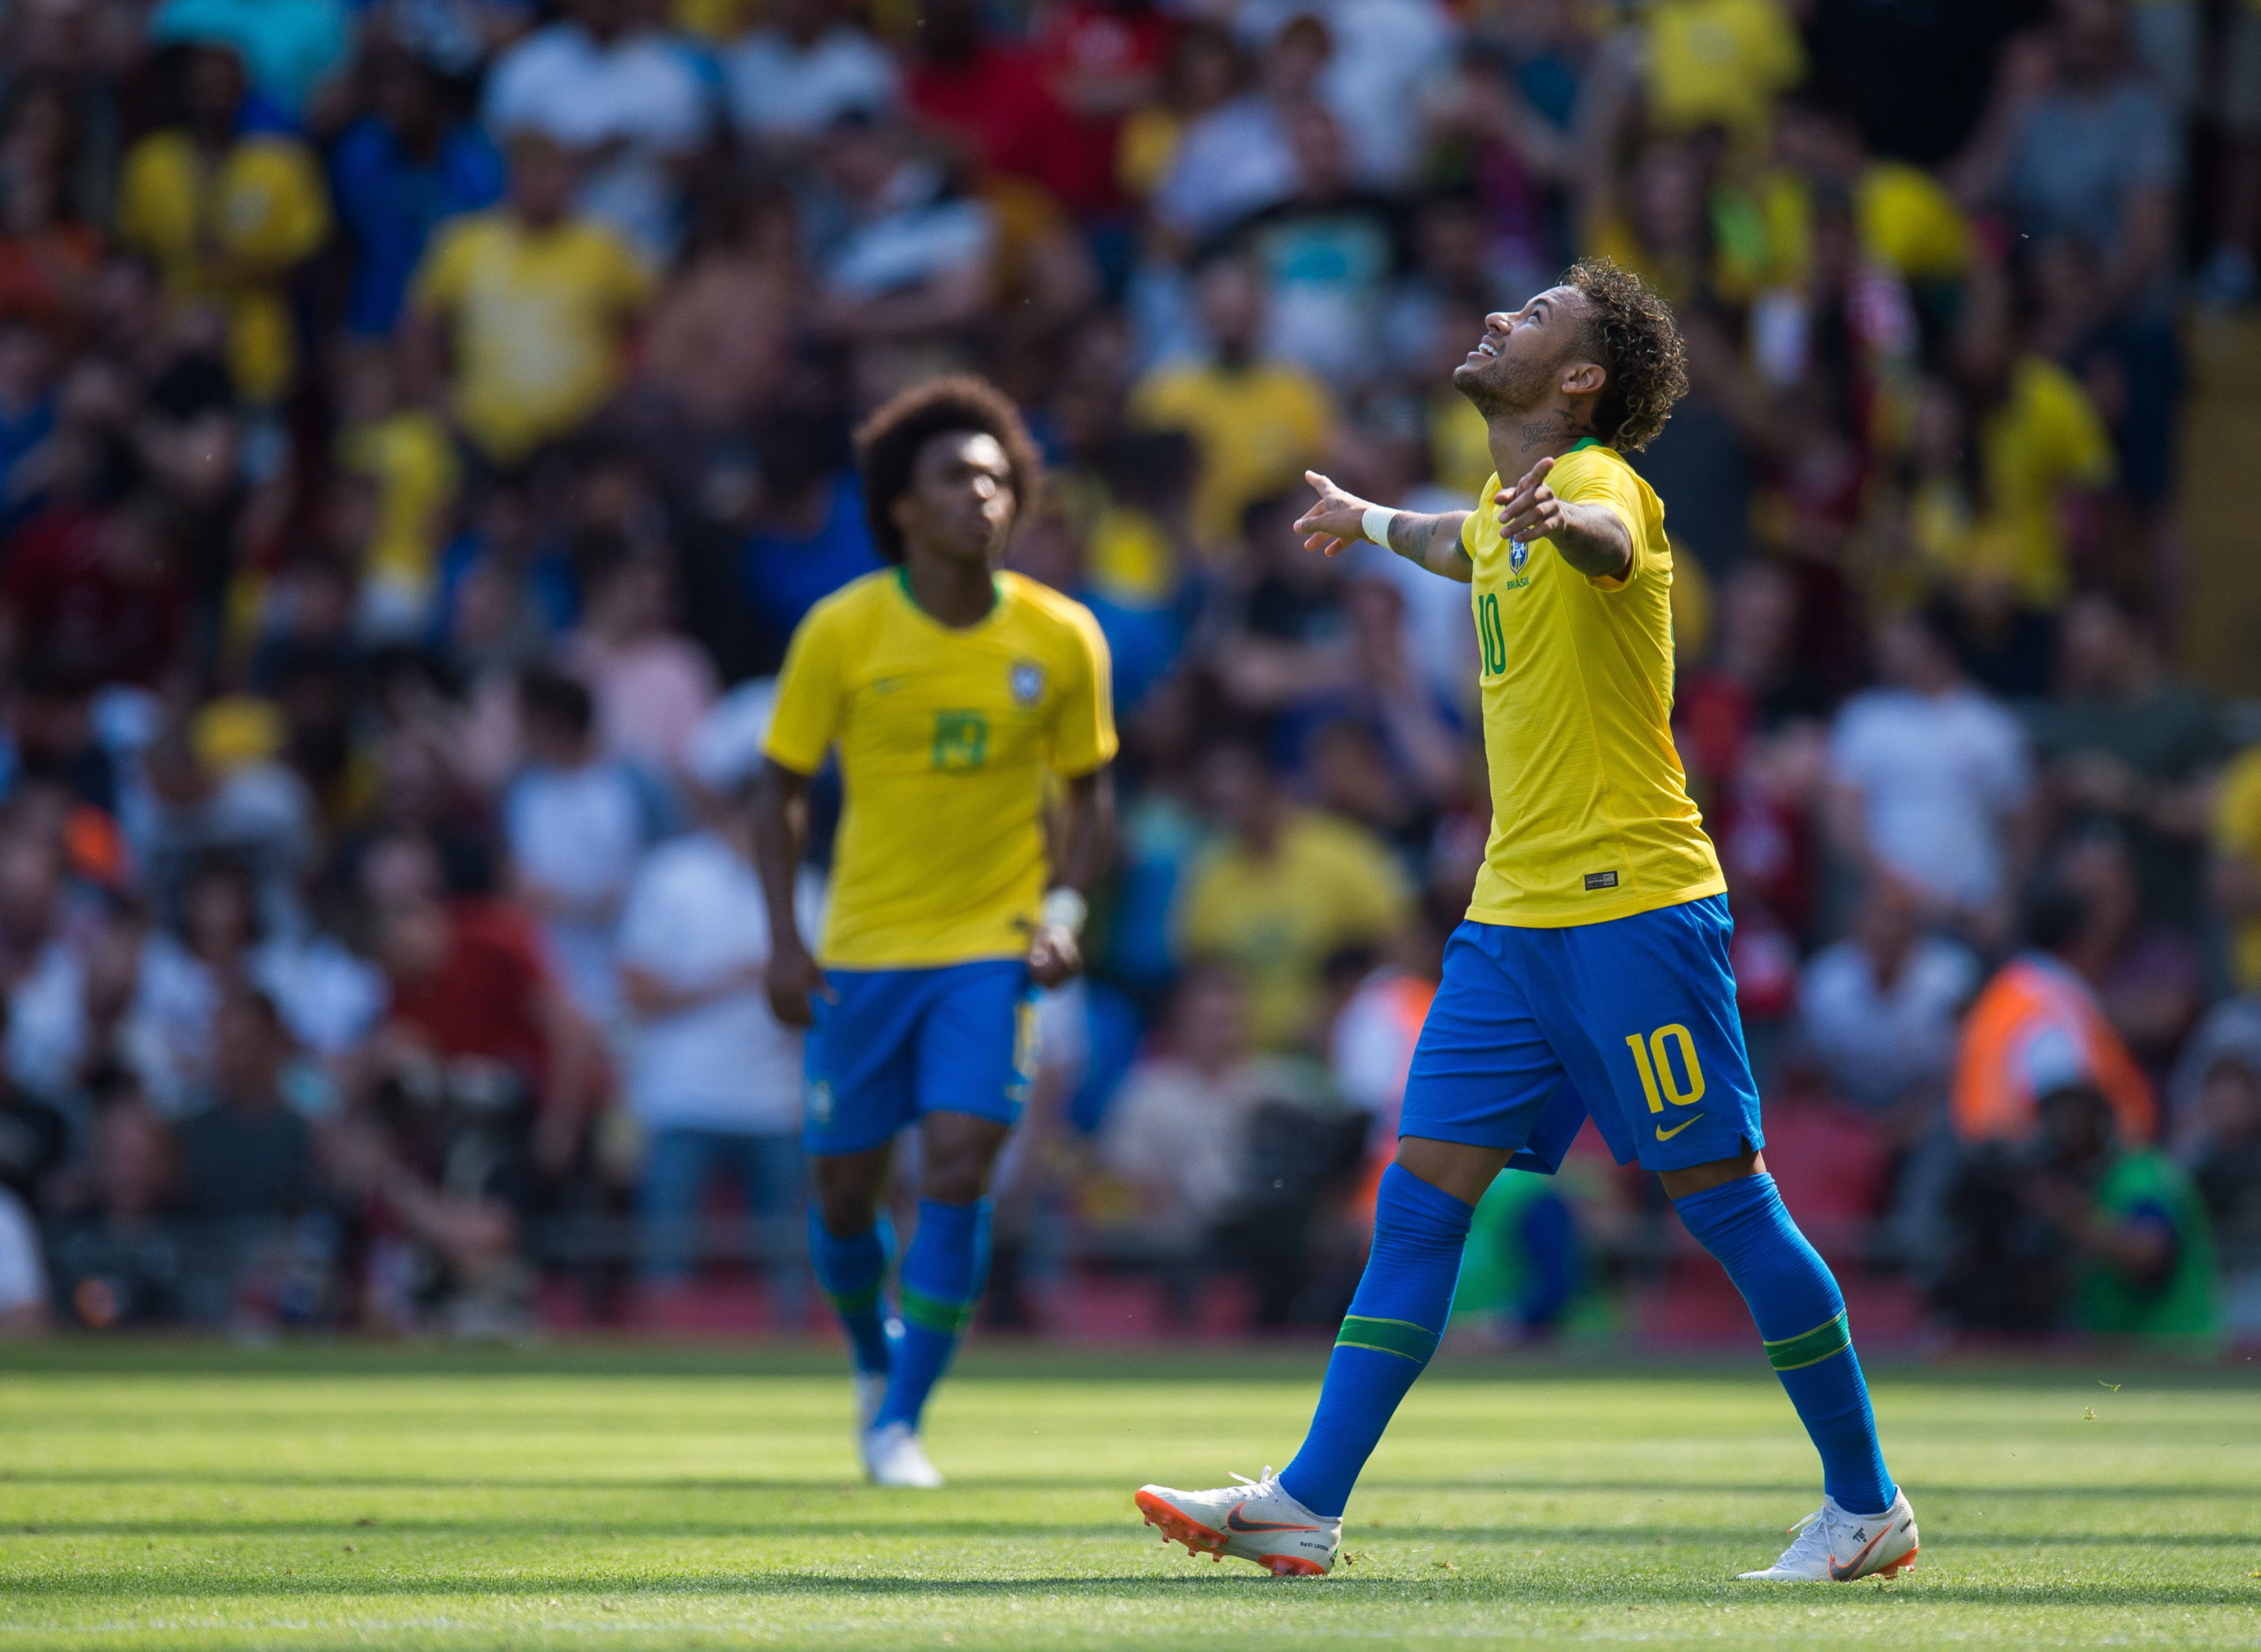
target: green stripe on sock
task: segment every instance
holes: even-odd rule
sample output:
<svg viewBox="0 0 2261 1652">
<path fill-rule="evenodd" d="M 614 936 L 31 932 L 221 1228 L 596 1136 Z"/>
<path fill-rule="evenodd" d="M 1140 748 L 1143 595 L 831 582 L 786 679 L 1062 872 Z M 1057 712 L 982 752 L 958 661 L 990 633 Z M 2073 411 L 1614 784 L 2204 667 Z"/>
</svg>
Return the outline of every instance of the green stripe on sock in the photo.
<svg viewBox="0 0 2261 1652">
<path fill-rule="evenodd" d="M 1849 1331 L 1846 1314 L 1842 1311 L 1826 1323 L 1798 1336 L 1763 1344 L 1771 1365 L 1778 1370 L 1788 1370 L 1815 1364 L 1850 1347 Z"/>
<path fill-rule="evenodd" d="M 826 1299 L 841 1314 L 859 1313 L 878 1304 L 881 1294 L 881 1283 L 875 1282 L 864 1290 L 844 1294 L 825 1291 Z"/>
<path fill-rule="evenodd" d="M 1336 1340 L 1336 1346 L 1350 1346 L 1393 1354 L 1424 1364 L 1433 1355 L 1439 1340 L 1438 1333 L 1408 1321 L 1349 1316 L 1343 1321 Z"/>
<path fill-rule="evenodd" d="M 953 1302 L 922 1293 L 906 1285 L 900 1287 L 900 1309 L 904 1320 L 937 1335 L 952 1336 L 961 1335 L 972 1322 L 977 1304 L 973 1302 Z"/>
</svg>

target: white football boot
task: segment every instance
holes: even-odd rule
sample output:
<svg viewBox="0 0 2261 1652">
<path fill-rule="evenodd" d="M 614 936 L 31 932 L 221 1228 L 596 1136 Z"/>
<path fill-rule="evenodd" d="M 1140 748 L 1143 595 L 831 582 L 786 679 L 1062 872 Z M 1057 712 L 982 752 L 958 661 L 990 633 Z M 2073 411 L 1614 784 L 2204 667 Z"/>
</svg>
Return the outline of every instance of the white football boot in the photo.
<svg viewBox="0 0 2261 1652">
<path fill-rule="evenodd" d="M 1741 1580 L 1797 1582 L 1850 1581 L 1867 1576 L 1893 1577 L 1915 1567 L 1920 1539 L 1911 1506 L 1903 1491 L 1896 1493 L 1892 1507 L 1880 1516 L 1856 1516 L 1826 1497 L 1821 1508 L 1792 1528 L 1796 1534 L 1790 1545 L 1770 1568 L 1738 1574 Z"/>
<path fill-rule="evenodd" d="M 1154 1485 L 1141 1487 L 1134 1499 L 1147 1525 L 1162 1530 L 1164 1542 L 1179 1541 L 1194 1555 L 1207 1553 L 1216 1561 L 1227 1555 L 1247 1560 L 1280 1577 L 1325 1577 L 1333 1568 L 1340 1543 L 1342 1520 L 1313 1514 L 1282 1488 L 1269 1467 L 1259 1481 L 1234 1474 L 1236 1486 L 1191 1492 Z"/>
<path fill-rule="evenodd" d="M 876 1486 L 895 1488 L 940 1489 L 946 1482 L 927 1457 L 918 1437 L 908 1422 L 896 1422 L 866 1431 L 862 1437 L 861 1448 L 868 1479 Z"/>
</svg>

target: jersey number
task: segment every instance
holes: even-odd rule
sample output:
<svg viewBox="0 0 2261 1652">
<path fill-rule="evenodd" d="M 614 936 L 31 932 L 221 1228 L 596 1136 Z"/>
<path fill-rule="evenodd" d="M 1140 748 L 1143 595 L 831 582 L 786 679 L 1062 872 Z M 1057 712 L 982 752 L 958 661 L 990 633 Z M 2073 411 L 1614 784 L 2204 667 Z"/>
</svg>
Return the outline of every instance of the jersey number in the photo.
<svg viewBox="0 0 2261 1652">
<path fill-rule="evenodd" d="M 1500 675 L 1507 665 L 1507 652 L 1496 593 L 1479 594 L 1476 602 L 1476 616 L 1482 656 L 1482 675 L 1486 678 Z"/>
<path fill-rule="evenodd" d="M 1667 1100 L 1675 1106 L 1690 1106 L 1703 1097 L 1706 1088 L 1691 1032 L 1683 1024 L 1671 1023 L 1659 1027 L 1645 1038 L 1637 1033 L 1625 1037 L 1651 1113 L 1663 1113 Z M 1683 1090 L 1671 1057 L 1675 1045 L 1686 1075 L 1686 1087 Z"/>
<path fill-rule="evenodd" d="M 965 771 L 981 768 L 986 762 L 989 727 L 986 713 L 978 710 L 947 710 L 936 712 L 932 748 L 932 767 L 945 771 Z"/>
</svg>

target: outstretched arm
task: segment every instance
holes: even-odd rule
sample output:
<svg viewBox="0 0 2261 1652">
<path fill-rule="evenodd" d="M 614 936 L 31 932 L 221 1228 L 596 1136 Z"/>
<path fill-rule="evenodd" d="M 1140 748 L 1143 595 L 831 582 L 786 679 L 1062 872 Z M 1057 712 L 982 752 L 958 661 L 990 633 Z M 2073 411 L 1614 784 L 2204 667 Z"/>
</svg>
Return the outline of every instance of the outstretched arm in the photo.
<svg viewBox="0 0 2261 1652">
<path fill-rule="evenodd" d="M 1527 542 L 1545 537 L 1566 563 L 1589 578 L 1622 578 L 1633 566 L 1633 544 L 1626 523 L 1614 509 L 1599 505 L 1576 503 L 1561 500 L 1545 482 L 1555 462 L 1552 457 L 1540 459 L 1512 488 L 1504 488 L 1493 496 L 1505 537 Z"/>
<path fill-rule="evenodd" d="M 1472 580 L 1474 569 L 1459 541 L 1461 527 L 1471 512 L 1456 511 L 1431 515 L 1391 511 L 1388 531 L 1388 549 L 1433 573 L 1465 585 Z M 1333 557 L 1365 537 L 1365 519 L 1370 502 L 1345 492 L 1320 472 L 1307 471 L 1304 477 L 1319 494 L 1316 504 L 1295 523 L 1296 530 L 1305 534 L 1304 548 Z"/>
</svg>

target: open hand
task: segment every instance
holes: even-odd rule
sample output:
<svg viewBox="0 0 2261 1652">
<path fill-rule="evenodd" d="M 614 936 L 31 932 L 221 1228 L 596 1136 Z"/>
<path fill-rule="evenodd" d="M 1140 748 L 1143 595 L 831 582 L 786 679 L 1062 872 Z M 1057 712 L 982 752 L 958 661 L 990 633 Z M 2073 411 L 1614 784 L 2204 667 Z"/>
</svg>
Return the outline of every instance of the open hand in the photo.
<svg viewBox="0 0 2261 1652">
<path fill-rule="evenodd" d="M 1322 473 L 1307 470 L 1304 478 L 1319 494 L 1316 503 L 1294 523 L 1295 530 L 1305 535 L 1304 548 L 1334 557 L 1364 538 L 1364 515 L 1370 502 L 1348 494 Z"/>
<path fill-rule="evenodd" d="M 1526 543 L 1552 535 L 1565 524 L 1564 504 L 1544 482 L 1556 462 L 1552 456 L 1540 459 L 1512 488 L 1503 488 L 1493 496 L 1504 537 Z"/>
</svg>

